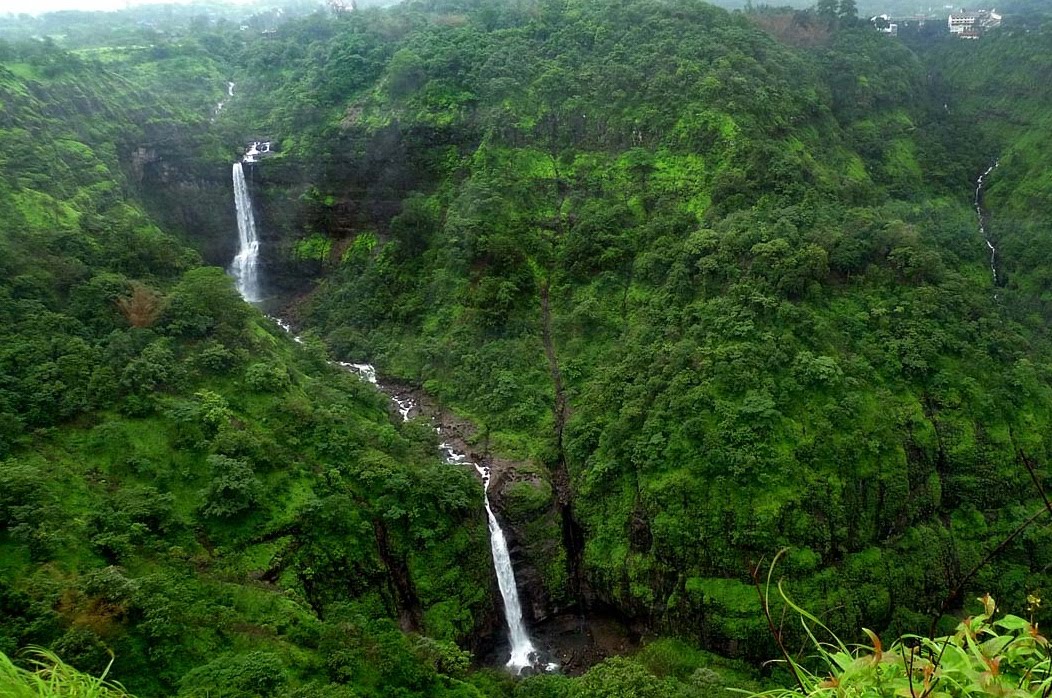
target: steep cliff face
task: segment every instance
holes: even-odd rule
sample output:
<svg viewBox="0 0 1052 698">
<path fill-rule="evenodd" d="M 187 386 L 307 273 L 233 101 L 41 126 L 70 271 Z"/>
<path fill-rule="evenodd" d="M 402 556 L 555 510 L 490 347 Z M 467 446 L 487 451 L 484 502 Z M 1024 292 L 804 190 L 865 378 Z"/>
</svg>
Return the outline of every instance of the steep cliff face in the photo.
<svg viewBox="0 0 1052 698">
<path fill-rule="evenodd" d="M 490 483 L 495 509 L 506 523 L 506 532 L 519 583 L 525 616 L 534 624 L 541 623 L 569 610 L 581 610 L 578 599 L 573 596 L 568 578 L 567 555 L 560 532 L 560 517 L 547 473 L 527 463 L 506 464 L 498 470 L 498 476 Z"/>
<path fill-rule="evenodd" d="M 229 162 L 207 161 L 186 153 L 186 144 L 164 140 L 143 143 L 129 153 L 127 160 L 129 176 L 138 196 L 161 225 L 181 237 L 201 253 L 204 260 L 209 265 L 226 266 L 233 257 L 236 249 L 236 217 L 233 207 L 230 168 Z"/>
<path fill-rule="evenodd" d="M 280 142 L 275 143 L 276 154 L 259 165 L 254 173 L 264 249 L 262 253 L 268 276 L 276 292 L 290 297 L 307 291 L 323 275 L 339 267 L 349 247 L 363 234 L 384 243 L 390 241 L 392 220 L 403 212 L 405 199 L 445 177 L 447 164 L 435 152 L 466 153 L 477 144 L 478 135 L 466 128 L 442 129 L 418 125 L 406 126 L 393 123 L 373 131 L 363 131 L 348 125 L 330 132 L 331 140 L 309 143 L 310 152 L 282 153 Z"/>
<path fill-rule="evenodd" d="M 262 243 L 261 260 L 268 283 L 274 292 L 287 298 L 298 295 L 309 288 L 313 280 L 324 274 L 339 258 L 340 242 L 355 230 L 354 217 L 347 215 L 324 215 L 327 208 L 312 188 L 309 164 L 283 157 L 279 150 L 276 155 L 265 158 L 252 168 L 251 181 Z M 319 231 L 333 231 L 321 241 Z M 321 245 L 310 246 L 311 237 Z"/>
</svg>

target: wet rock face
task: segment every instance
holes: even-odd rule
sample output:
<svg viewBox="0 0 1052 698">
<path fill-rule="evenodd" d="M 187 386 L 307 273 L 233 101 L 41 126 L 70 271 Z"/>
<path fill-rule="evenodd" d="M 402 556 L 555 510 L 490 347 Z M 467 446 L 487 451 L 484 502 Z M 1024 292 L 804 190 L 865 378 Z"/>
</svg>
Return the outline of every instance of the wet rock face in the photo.
<svg viewBox="0 0 1052 698">
<path fill-rule="evenodd" d="M 324 157 L 295 157 L 264 159 L 257 168 L 254 195 L 263 246 L 261 262 L 271 290 L 283 295 L 301 294 L 340 261 L 340 253 L 362 232 L 370 232 L 386 240 L 391 220 L 402 211 L 403 201 L 414 192 L 424 190 L 443 175 L 439 161 L 424 155 L 443 145 L 474 150 L 477 143 L 469 133 L 446 129 L 403 129 L 394 124 L 376 131 L 354 127 L 354 118 L 326 146 Z M 334 254 L 328 261 L 300 259 L 293 253 L 297 242 L 313 233 L 320 233 L 330 240 Z"/>
<path fill-rule="evenodd" d="M 516 568 L 525 614 L 529 622 L 536 624 L 568 610 L 575 604 L 569 586 L 566 550 L 562 546 L 561 518 L 546 471 L 530 464 L 518 464 L 519 467 L 497 467 L 491 489 L 494 506 L 505 525 L 511 555 Z"/>
<path fill-rule="evenodd" d="M 600 609 L 595 609 L 588 614 L 564 613 L 552 617 L 534 629 L 537 644 L 548 652 L 553 660 L 559 664 L 561 672 L 570 675 L 580 675 L 602 660 L 612 656 L 621 656 L 632 653 L 640 645 L 640 635 L 628 627 L 615 613 Z"/>
<path fill-rule="evenodd" d="M 132 176 L 135 181 L 141 184 L 145 179 L 147 168 L 161 161 L 156 149 L 140 146 L 131 153 L 129 165 Z M 163 177 L 159 181 L 166 181 Z"/>
<path fill-rule="evenodd" d="M 218 266 L 228 266 L 236 251 L 236 218 L 233 206 L 229 163 L 203 163 L 188 155 L 177 143 L 141 145 L 132 150 L 125 159 L 128 175 L 150 213 L 164 229 L 173 231 L 201 252 L 205 263 Z"/>
<path fill-rule="evenodd" d="M 653 544 L 653 537 L 648 518 L 642 508 L 637 504 L 630 521 L 628 525 L 627 536 L 631 550 L 638 553 L 649 553 Z"/>
<path fill-rule="evenodd" d="M 314 174 L 301 164 L 278 158 L 264 158 L 253 166 L 253 194 L 262 243 L 261 260 L 271 290 L 282 296 L 295 296 L 305 291 L 340 260 L 338 252 L 327 260 L 299 258 L 295 253 L 296 243 L 312 234 L 321 234 L 332 243 L 332 250 L 343 250 L 359 231 L 377 229 L 361 211 L 361 205 L 351 188 L 337 196 L 322 192 L 311 184 Z"/>
</svg>

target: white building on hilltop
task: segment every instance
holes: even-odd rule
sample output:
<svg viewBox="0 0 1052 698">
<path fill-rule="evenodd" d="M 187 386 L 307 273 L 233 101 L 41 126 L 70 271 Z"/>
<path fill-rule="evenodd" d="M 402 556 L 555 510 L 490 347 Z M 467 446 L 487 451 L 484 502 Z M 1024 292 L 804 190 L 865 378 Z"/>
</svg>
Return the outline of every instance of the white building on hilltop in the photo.
<svg viewBox="0 0 1052 698">
<path fill-rule="evenodd" d="M 950 13 L 948 20 L 948 25 L 950 33 L 964 39 L 978 39 L 983 32 L 1000 26 L 1003 18 L 994 10 L 977 10 L 969 11 L 961 10 L 960 12 Z"/>
<path fill-rule="evenodd" d="M 898 32 L 898 24 L 891 21 L 891 17 L 885 13 L 871 18 L 870 21 L 877 30 L 882 33 L 894 36 L 897 36 Z"/>
</svg>

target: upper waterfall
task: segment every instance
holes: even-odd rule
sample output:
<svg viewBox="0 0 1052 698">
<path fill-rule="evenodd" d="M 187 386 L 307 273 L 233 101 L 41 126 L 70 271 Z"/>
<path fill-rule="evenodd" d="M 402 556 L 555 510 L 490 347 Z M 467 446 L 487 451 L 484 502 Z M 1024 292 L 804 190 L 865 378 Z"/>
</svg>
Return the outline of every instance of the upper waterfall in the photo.
<svg viewBox="0 0 1052 698">
<path fill-rule="evenodd" d="M 259 241 L 250 194 L 248 190 L 243 164 L 239 161 L 234 163 L 232 167 L 234 196 L 238 227 L 239 247 L 229 272 L 235 277 L 238 291 L 247 302 L 254 303 L 262 300 L 259 282 Z"/>
</svg>

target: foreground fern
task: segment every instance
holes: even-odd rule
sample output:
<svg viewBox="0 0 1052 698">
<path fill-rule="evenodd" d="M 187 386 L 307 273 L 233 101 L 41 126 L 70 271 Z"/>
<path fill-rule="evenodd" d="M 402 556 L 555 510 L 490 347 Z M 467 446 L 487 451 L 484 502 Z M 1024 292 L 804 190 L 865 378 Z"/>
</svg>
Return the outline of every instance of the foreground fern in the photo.
<svg viewBox="0 0 1052 698">
<path fill-rule="evenodd" d="M 64 662 L 51 652 L 41 649 L 35 649 L 30 651 L 32 669 L 24 669 L 15 665 L 6 655 L 0 652 L 0 697 L 9 698 L 131 698 L 120 685 L 105 680 L 108 669 L 98 678 L 79 671 Z"/>
<path fill-rule="evenodd" d="M 820 642 L 813 633 L 816 627 L 829 631 L 818 619 L 786 598 L 786 602 L 803 617 L 804 628 L 818 649 L 820 660 L 826 665 L 827 673 L 816 673 L 792 659 L 786 660 L 799 685 L 792 689 L 781 689 L 751 694 L 755 698 L 784 698 L 803 695 L 813 698 L 855 697 L 862 698 L 1048 698 L 1052 693 L 1052 665 L 1049 642 L 1029 620 L 1013 615 L 1003 615 L 995 620 L 996 602 L 987 594 L 980 599 L 985 612 L 962 621 L 953 635 L 934 639 L 913 635 L 904 636 L 885 650 L 875 632 L 864 630 L 873 644 L 850 649 L 831 633 L 832 643 Z M 1040 601 L 1033 597 L 1030 602 L 1035 606 Z"/>
</svg>

